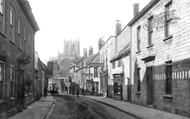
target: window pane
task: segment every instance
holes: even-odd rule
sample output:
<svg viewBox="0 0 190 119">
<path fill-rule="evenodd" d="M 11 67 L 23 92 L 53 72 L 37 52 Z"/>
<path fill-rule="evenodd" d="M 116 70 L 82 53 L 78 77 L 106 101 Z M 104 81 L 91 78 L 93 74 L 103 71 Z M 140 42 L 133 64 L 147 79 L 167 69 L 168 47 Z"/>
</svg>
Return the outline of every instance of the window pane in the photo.
<svg viewBox="0 0 190 119">
<path fill-rule="evenodd" d="M 13 10 L 10 6 L 10 24 L 13 25 Z"/>
<path fill-rule="evenodd" d="M 0 81 L 3 81 L 3 74 L 2 69 L 2 65 L 0 63 Z"/>
<path fill-rule="evenodd" d="M 0 13 L 3 14 L 3 0 L 0 0 Z"/>
</svg>

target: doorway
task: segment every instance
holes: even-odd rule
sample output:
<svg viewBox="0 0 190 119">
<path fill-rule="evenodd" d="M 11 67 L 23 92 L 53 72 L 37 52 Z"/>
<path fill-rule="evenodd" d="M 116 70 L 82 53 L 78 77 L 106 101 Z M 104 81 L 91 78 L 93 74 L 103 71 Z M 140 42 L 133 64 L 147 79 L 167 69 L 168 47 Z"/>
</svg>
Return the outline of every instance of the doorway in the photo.
<svg viewBox="0 0 190 119">
<path fill-rule="evenodd" d="M 153 67 L 147 67 L 146 76 L 147 91 L 147 105 L 152 105 L 154 100 L 153 97 L 154 97 L 153 92 L 154 94 L 153 90 L 154 92 L 153 81 Z"/>
</svg>

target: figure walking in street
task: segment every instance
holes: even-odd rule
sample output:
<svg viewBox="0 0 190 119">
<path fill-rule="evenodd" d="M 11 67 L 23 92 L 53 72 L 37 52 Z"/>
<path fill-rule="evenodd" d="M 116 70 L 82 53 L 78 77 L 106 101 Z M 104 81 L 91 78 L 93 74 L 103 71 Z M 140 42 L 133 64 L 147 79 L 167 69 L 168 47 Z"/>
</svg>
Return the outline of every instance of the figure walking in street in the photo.
<svg viewBox="0 0 190 119">
<path fill-rule="evenodd" d="M 79 89 L 77 89 L 77 97 L 79 97 Z"/>
<path fill-rule="evenodd" d="M 47 90 L 48 89 L 44 88 L 44 97 L 48 96 L 47 95 Z"/>
</svg>

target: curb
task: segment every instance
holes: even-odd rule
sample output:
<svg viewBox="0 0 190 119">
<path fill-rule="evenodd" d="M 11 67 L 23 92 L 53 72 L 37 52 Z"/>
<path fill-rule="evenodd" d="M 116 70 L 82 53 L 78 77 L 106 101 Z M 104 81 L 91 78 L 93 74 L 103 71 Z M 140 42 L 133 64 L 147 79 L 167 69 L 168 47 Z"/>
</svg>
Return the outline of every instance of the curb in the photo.
<svg viewBox="0 0 190 119">
<path fill-rule="evenodd" d="M 130 115 L 135 117 L 139 119 L 148 119 L 146 117 L 138 115 L 132 112 L 121 109 L 116 106 L 103 102 L 89 97 L 85 97 L 87 98 L 98 102 L 106 105 L 116 109 Z"/>
<path fill-rule="evenodd" d="M 41 119 L 45 119 L 45 118 L 47 115 L 52 106 L 53 106 L 54 102 L 54 100 L 48 107 L 40 118 Z"/>
</svg>

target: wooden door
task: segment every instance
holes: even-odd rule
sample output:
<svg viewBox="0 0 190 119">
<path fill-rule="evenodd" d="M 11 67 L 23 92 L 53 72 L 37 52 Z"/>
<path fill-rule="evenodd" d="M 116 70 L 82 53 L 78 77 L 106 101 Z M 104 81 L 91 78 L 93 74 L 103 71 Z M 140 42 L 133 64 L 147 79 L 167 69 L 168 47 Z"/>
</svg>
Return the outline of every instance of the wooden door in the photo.
<svg viewBox="0 0 190 119">
<path fill-rule="evenodd" d="M 153 70 L 152 69 L 154 68 L 150 67 L 147 67 L 146 75 L 147 87 L 147 103 L 148 105 L 152 105 L 154 100 L 153 99 L 154 96 L 153 91 L 154 91 L 153 88 Z"/>
</svg>

